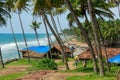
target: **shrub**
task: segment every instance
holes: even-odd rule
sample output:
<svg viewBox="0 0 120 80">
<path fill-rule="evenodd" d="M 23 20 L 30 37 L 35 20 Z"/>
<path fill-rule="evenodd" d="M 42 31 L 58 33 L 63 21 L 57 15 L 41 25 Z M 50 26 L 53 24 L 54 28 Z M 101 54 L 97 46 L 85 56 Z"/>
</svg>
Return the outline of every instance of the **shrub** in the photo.
<svg viewBox="0 0 120 80">
<path fill-rule="evenodd" d="M 57 65 L 54 60 L 49 59 L 45 58 L 46 59 L 42 59 L 35 63 L 37 64 L 33 65 L 33 68 L 39 70 L 57 70 Z"/>
</svg>

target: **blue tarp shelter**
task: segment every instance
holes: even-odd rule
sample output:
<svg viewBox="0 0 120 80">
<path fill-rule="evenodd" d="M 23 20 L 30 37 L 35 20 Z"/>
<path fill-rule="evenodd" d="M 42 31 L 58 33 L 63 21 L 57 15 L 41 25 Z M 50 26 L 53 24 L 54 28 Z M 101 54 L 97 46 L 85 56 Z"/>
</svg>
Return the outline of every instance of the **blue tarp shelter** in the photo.
<svg viewBox="0 0 120 80">
<path fill-rule="evenodd" d="M 120 63 L 120 54 L 117 55 L 113 57 L 108 59 L 108 62 L 115 63 Z"/>
<path fill-rule="evenodd" d="M 46 53 L 51 50 L 49 49 L 52 47 L 48 46 L 32 46 L 28 47 L 29 52 L 30 51 L 31 51 L 35 52 L 39 54 Z M 27 49 L 27 48 L 25 48 L 21 50 L 26 51 Z"/>
<path fill-rule="evenodd" d="M 31 58 L 42 58 L 42 57 L 46 57 L 47 56 L 47 57 L 51 57 L 51 55 L 50 55 L 50 50 L 52 52 L 52 56 L 55 53 L 55 51 L 59 54 L 60 52 L 57 48 L 54 47 L 50 47 L 50 46 L 30 46 L 30 47 L 28 47 L 28 51 L 27 51 L 27 48 L 24 48 L 24 49 L 20 50 L 22 52 L 22 57 L 28 57 L 28 55 L 29 55 L 29 57 L 31 57 Z M 28 54 L 29 53 L 29 54 Z"/>
</svg>

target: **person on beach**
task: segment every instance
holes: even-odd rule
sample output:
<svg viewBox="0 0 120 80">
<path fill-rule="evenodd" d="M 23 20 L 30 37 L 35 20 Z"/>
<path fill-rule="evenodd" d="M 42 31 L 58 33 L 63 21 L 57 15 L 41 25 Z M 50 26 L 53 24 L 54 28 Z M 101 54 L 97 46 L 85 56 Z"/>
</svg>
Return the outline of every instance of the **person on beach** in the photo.
<svg viewBox="0 0 120 80">
<path fill-rule="evenodd" d="M 78 56 L 75 56 L 74 61 L 75 59 L 75 65 L 77 69 L 78 65 L 79 60 Z"/>
</svg>

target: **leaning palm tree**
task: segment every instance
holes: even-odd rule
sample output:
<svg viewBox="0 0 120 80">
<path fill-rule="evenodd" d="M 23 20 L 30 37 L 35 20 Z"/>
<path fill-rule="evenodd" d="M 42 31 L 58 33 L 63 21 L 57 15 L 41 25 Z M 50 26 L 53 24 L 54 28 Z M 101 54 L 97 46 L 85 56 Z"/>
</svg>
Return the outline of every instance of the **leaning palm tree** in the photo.
<svg viewBox="0 0 120 80">
<path fill-rule="evenodd" d="M 2 26 L 6 25 L 6 21 L 9 16 L 10 16 L 8 11 L 4 8 L 5 3 L 1 1 L 0 2 L 0 26 Z"/>
<path fill-rule="evenodd" d="M 97 63 L 96 60 L 93 48 L 90 40 L 85 30 L 82 26 L 82 25 L 79 20 L 73 9 L 73 8 L 70 2 L 68 1 L 70 0 L 65 0 L 66 5 L 67 3 L 68 8 L 73 16 L 76 23 L 81 31 L 82 35 L 83 35 L 85 40 L 89 47 L 92 57 L 94 68 L 94 72 L 97 73 L 98 71 Z"/>
<path fill-rule="evenodd" d="M 22 9 L 26 10 L 27 3 L 25 3 L 29 0 L 19 0 L 15 1 L 15 4 L 14 9 L 17 10 L 20 23 L 23 35 L 25 43 L 26 48 L 28 53 L 28 61 L 30 64 L 30 58 L 28 48 L 28 46 L 25 34 L 23 25 L 20 13 L 21 13 Z"/>
<path fill-rule="evenodd" d="M 114 7 L 116 7 L 114 5 L 106 3 L 102 0 L 96 0 L 93 2 L 93 6 L 95 15 L 99 16 L 101 19 L 104 19 L 104 17 L 111 18 L 113 19 L 113 14 L 109 8 Z M 87 23 L 85 23 L 89 29 L 89 31 L 93 31 L 91 29 L 91 24 L 90 26 L 89 21 L 87 17 L 87 11 L 89 15 L 88 8 L 88 6 L 86 5 L 88 5 L 86 0 L 82 0 L 80 1 L 73 2 L 74 8 L 74 10 L 75 14 L 79 17 L 83 17 L 81 18 L 85 17 L 85 22 Z M 68 19 L 70 23 L 71 26 L 75 20 L 74 20 L 72 15 L 71 14 L 70 12 L 68 15 Z M 110 68 L 108 62 L 107 53 L 105 49 L 106 64 L 107 62 L 108 71 L 110 71 Z M 104 48 L 105 50 L 104 42 L 102 38 L 102 35 L 100 35 L 100 39 L 102 40 L 101 43 L 102 41 L 102 45 Z M 93 41 L 94 40 L 93 42 L 96 42 L 95 41 L 94 38 L 93 33 L 90 32 L 90 33 L 93 37 Z M 97 45 L 94 43 L 95 47 Z M 101 33 L 100 29 L 99 32 Z M 74 5 L 75 4 L 77 5 Z"/>
<path fill-rule="evenodd" d="M 97 46 L 96 46 L 98 54 L 98 58 L 100 66 L 100 76 L 104 76 L 105 75 L 103 63 L 102 58 L 102 54 L 100 44 L 100 37 L 98 31 L 99 33 L 98 29 L 99 30 L 98 28 L 98 24 L 95 16 L 94 10 L 92 4 L 92 0 L 88 0 L 88 9 L 89 11 L 92 24 L 93 32 L 95 33 L 93 33 L 95 38 L 95 42 Z"/>
<path fill-rule="evenodd" d="M 51 47 L 52 47 L 50 40 L 50 37 L 47 26 L 45 19 L 43 17 L 43 20 L 46 32 L 48 41 L 50 52 L 50 58 L 52 59 Z M 48 54 L 48 56 L 49 56 L 49 55 Z"/>
<path fill-rule="evenodd" d="M 12 33 L 14 40 L 17 50 L 18 54 L 18 58 L 21 59 L 21 58 L 20 54 L 19 49 L 16 38 L 15 37 L 15 36 L 12 23 L 11 18 L 10 16 L 9 20 L 10 18 L 10 25 Z M 11 13 L 13 8 L 14 8 L 14 3 L 13 2 L 15 1 L 11 0 L 7 0 L 5 4 L 5 8 L 10 12 L 8 13 Z"/>
<path fill-rule="evenodd" d="M 35 32 L 37 41 L 39 46 L 40 46 L 39 37 L 37 31 L 37 30 L 39 27 L 41 23 L 42 22 L 38 22 L 38 23 L 35 21 L 34 20 L 30 26 L 34 31 Z"/>
<path fill-rule="evenodd" d="M 51 4 L 50 0 L 46 1 L 34 0 L 34 13 L 36 13 L 38 15 L 42 15 L 49 27 L 51 31 L 55 37 L 61 48 L 62 49 L 61 52 L 64 57 L 66 65 L 66 69 L 69 69 L 66 57 L 65 56 L 63 46 L 58 36 L 52 27 L 45 12 L 45 11 L 50 8 L 51 5 Z M 46 6 L 45 7 L 45 5 L 46 5 Z M 48 8 L 48 7 L 49 7 L 49 8 Z"/>
<path fill-rule="evenodd" d="M 9 13 L 4 7 L 5 2 L 4 4 L 4 2 L 0 1 L 0 26 L 6 25 L 7 16 L 8 17 L 10 17 Z M 4 68 L 4 66 L 2 54 L 1 47 L 0 48 L 0 57 L 2 68 Z"/>
</svg>

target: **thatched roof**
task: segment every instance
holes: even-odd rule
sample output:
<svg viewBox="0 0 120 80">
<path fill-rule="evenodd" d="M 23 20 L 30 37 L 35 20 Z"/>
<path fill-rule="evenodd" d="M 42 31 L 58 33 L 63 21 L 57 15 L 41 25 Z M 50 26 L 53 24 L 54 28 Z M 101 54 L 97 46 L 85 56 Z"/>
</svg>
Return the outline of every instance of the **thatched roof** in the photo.
<svg viewBox="0 0 120 80">
<path fill-rule="evenodd" d="M 120 48 L 106 48 L 107 52 L 108 58 L 112 57 L 120 53 Z M 77 56 L 81 59 L 91 59 L 92 57 L 90 52 L 88 48 L 87 50 Z M 103 48 L 102 51 L 102 56 L 105 57 L 105 52 Z M 96 53 L 95 52 L 95 54 L 96 54 Z"/>
<path fill-rule="evenodd" d="M 64 45 L 63 47 L 65 51 L 65 53 L 71 53 L 72 52 L 68 47 Z M 61 49 L 59 45 L 54 45 L 54 46 L 57 50 L 61 51 Z"/>
</svg>

